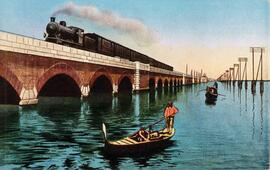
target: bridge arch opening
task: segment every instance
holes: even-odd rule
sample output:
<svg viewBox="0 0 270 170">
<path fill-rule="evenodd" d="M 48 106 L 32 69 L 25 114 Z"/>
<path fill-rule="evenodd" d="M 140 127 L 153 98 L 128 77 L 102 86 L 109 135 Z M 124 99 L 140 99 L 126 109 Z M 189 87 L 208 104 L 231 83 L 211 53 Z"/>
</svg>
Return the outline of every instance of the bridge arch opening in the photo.
<svg viewBox="0 0 270 170">
<path fill-rule="evenodd" d="M 177 86 L 180 87 L 180 81 L 178 79 L 177 84 Z"/>
<path fill-rule="evenodd" d="M 164 86 L 164 91 L 167 92 L 168 90 L 168 86 L 169 84 L 167 79 L 165 79 Z"/>
<path fill-rule="evenodd" d="M 174 88 L 176 89 L 178 86 L 176 79 L 174 81 Z"/>
<path fill-rule="evenodd" d="M 173 89 L 173 80 L 171 78 L 169 85 L 170 88 L 169 88 L 171 92 Z"/>
<path fill-rule="evenodd" d="M 69 76 L 66 74 L 59 74 L 50 78 L 41 89 L 38 95 L 39 96 L 58 97 L 79 97 L 81 96 L 81 92 L 79 87 L 75 81 Z"/>
<path fill-rule="evenodd" d="M 162 87 L 163 89 L 162 85 L 163 86 L 162 84 L 162 80 L 160 78 L 158 81 L 157 89 L 159 92 L 162 91 Z"/>
<path fill-rule="evenodd" d="M 7 104 L 18 105 L 20 100 L 20 98 L 16 91 L 12 86 L 7 80 L 0 76 L 0 104 Z"/>
<path fill-rule="evenodd" d="M 112 93 L 112 90 L 113 92 L 111 81 L 104 75 L 100 75 L 102 76 L 97 77 L 91 87 L 90 92 L 91 93 Z"/>
<path fill-rule="evenodd" d="M 132 84 L 129 78 L 125 76 L 121 81 L 119 84 L 118 88 L 118 92 L 121 93 L 132 93 Z"/>
<path fill-rule="evenodd" d="M 155 79 L 154 78 L 150 78 L 149 81 L 149 89 L 150 91 L 154 91 L 155 89 Z"/>
</svg>

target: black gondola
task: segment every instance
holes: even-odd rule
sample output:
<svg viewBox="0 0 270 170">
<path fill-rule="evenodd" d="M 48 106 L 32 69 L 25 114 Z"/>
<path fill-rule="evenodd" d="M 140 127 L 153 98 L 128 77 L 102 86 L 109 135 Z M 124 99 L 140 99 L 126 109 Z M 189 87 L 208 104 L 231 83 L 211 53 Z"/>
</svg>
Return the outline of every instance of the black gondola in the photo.
<svg viewBox="0 0 270 170">
<path fill-rule="evenodd" d="M 170 139 L 174 136 L 175 132 L 175 128 L 165 128 L 158 131 L 152 131 L 141 128 L 140 130 L 129 136 L 119 140 L 113 141 L 109 141 L 107 138 L 106 126 L 103 123 L 102 128 L 102 129 L 104 137 L 104 151 L 106 155 L 119 156 L 131 156 L 148 154 L 156 150 L 159 150 L 166 147 L 171 143 Z"/>
<path fill-rule="evenodd" d="M 206 90 L 205 96 L 207 100 L 216 100 L 218 95 L 218 93 L 217 88 L 213 87 L 207 87 Z"/>
</svg>

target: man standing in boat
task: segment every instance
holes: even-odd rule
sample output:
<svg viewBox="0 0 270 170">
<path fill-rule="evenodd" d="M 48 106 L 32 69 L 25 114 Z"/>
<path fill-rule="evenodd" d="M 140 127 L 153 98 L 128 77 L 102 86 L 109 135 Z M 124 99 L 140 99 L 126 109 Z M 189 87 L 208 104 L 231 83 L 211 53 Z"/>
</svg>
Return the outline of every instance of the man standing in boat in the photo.
<svg viewBox="0 0 270 170">
<path fill-rule="evenodd" d="M 178 108 L 174 106 L 172 101 L 169 101 L 165 109 L 164 110 L 164 114 L 166 121 L 166 128 L 169 130 L 173 127 L 174 119 L 175 114 L 180 111 L 179 110 Z"/>
<path fill-rule="evenodd" d="M 215 81 L 214 86 L 217 90 L 218 87 L 218 83 L 216 82 Z"/>
</svg>

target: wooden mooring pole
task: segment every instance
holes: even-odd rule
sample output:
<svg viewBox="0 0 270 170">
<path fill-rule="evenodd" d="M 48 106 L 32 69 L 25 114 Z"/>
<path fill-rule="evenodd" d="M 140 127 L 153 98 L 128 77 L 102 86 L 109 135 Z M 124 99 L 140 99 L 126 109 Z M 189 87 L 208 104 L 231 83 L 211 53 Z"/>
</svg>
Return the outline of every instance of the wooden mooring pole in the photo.
<svg viewBox="0 0 270 170">
<path fill-rule="evenodd" d="M 263 54 L 265 50 L 265 48 L 261 47 L 251 47 L 250 49 L 252 53 L 252 80 L 251 87 L 251 91 L 254 95 L 256 92 L 256 83 L 258 79 L 259 70 L 261 72 L 260 89 L 260 91 L 261 95 L 264 91 L 264 87 L 263 74 Z M 256 78 L 255 80 L 255 61 L 254 63 L 255 59 L 254 58 L 255 52 L 256 52 L 260 53 L 260 57 L 257 69 Z"/>
<path fill-rule="evenodd" d="M 242 88 L 242 84 L 244 79 L 244 74 L 245 76 L 245 87 L 247 90 L 247 63 L 248 59 L 245 57 L 239 57 L 238 61 L 239 60 L 240 75 L 239 73 L 240 77 L 240 81 L 239 88 Z M 244 62 L 244 65 L 243 74 L 242 76 L 241 69 L 241 63 Z"/>
<path fill-rule="evenodd" d="M 264 87 L 263 74 L 263 54 L 264 50 L 262 47 L 261 50 L 260 60 L 261 66 L 261 74 L 260 89 L 260 90 L 261 95 L 264 91 Z"/>
<path fill-rule="evenodd" d="M 229 68 L 230 74 L 230 86 L 231 84 L 234 79 L 233 80 L 234 76 L 233 78 L 234 70 L 234 68 Z"/>
<path fill-rule="evenodd" d="M 242 79 L 241 74 L 241 61 L 239 58 L 239 63 L 238 76 L 238 86 L 241 90 L 242 86 L 242 81 L 241 77 Z"/>
<path fill-rule="evenodd" d="M 239 64 L 234 64 L 234 80 L 233 84 L 235 87 L 236 80 L 239 81 L 239 75 L 238 77 L 239 73 Z M 235 71 L 236 69 L 237 66 L 237 72 Z"/>
<path fill-rule="evenodd" d="M 252 77 L 251 88 L 251 92 L 254 94 L 256 91 L 256 83 L 254 79 L 254 48 L 251 47 L 252 57 Z"/>
</svg>

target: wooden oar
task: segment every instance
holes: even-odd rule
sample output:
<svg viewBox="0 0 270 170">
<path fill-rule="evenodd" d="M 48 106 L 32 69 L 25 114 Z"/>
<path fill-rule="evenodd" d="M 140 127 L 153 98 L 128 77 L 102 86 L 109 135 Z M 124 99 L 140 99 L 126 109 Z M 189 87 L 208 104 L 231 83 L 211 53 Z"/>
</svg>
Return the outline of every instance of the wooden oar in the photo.
<svg viewBox="0 0 270 170">
<path fill-rule="evenodd" d="M 217 95 L 224 96 L 225 98 L 226 95 L 221 94 L 217 94 Z"/>
<path fill-rule="evenodd" d="M 162 118 L 155 122 L 143 128 L 146 129 L 147 129 L 153 126 L 154 125 L 159 123 L 165 119 L 165 117 L 162 117 Z"/>
</svg>

